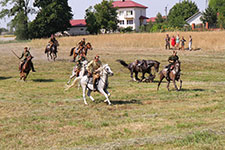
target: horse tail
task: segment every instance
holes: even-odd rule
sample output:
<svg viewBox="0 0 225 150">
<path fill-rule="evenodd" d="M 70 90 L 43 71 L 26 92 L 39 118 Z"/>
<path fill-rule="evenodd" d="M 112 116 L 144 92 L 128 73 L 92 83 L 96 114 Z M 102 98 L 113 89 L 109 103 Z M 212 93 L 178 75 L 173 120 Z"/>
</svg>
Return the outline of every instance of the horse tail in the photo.
<svg viewBox="0 0 225 150">
<path fill-rule="evenodd" d="M 70 52 L 70 56 L 72 56 L 74 51 L 75 47 L 73 47 Z"/>
<path fill-rule="evenodd" d="M 125 67 L 128 68 L 128 64 L 124 61 L 119 59 L 117 60 L 115 60 Z"/>
<path fill-rule="evenodd" d="M 65 91 L 66 91 L 73 87 L 73 85 L 74 87 L 76 83 L 81 80 L 82 77 L 77 77 L 73 82 L 71 85 L 66 85 Z"/>
</svg>

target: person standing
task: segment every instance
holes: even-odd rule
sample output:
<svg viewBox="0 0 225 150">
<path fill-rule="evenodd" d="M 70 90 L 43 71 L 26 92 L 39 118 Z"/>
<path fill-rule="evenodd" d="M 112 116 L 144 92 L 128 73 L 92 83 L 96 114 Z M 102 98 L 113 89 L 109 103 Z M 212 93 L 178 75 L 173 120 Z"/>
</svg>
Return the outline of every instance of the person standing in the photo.
<svg viewBox="0 0 225 150">
<path fill-rule="evenodd" d="M 189 39 L 189 49 L 191 52 L 192 48 L 192 36 L 190 34 Z"/>
<path fill-rule="evenodd" d="M 171 39 L 171 44 L 174 50 L 176 44 L 175 37 L 173 35 Z"/>
<path fill-rule="evenodd" d="M 176 49 L 180 50 L 179 49 L 180 39 L 179 34 L 178 34 L 176 38 Z"/>
<path fill-rule="evenodd" d="M 170 49 L 170 39 L 169 34 L 166 34 L 165 42 L 166 42 L 165 47 L 166 51 L 168 49 Z"/>
<path fill-rule="evenodd" d="M 181 50 L 184 50 L 184 46 L 186 41 L 182 35 L 181 44 Z"/>
</svg>

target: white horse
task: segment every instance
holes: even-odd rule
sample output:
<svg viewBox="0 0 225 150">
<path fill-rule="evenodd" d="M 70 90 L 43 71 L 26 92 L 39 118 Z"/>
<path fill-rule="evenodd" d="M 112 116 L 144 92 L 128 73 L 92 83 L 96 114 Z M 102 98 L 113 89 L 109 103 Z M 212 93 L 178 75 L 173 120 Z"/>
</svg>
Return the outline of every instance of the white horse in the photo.
<svg viewBox="0 0 225 150">
<path fill-rule="evenodd" d="M 81 70 L 79 74 L 79 77 L 84 75 L 85 71 L 86 71 L 86 67 L 88 63 L 88 61 L 86 60 L 84 61 L 82 61 L 82 66 Z M 73 68 L 72 73 L 72 75 L 70 77 L 68 82 L 66 83 L 68 84 L 72 81 L 70 80 L 76 76 L 76 71 L 77 65 Z"/>
<path fill-rule="evenodd" d="M 104 65 L 98 69 L 100 72 L 100 78 L 97 87 L 97 91 L 104 95 L 106 98 L 107 99 L 103 102 L 108 102 L 109 105 L 111 105 L 111 103 L 109 99 L 110 94 L 107 90 L 108 86 L 108 76 L 113 76 L 113 73 L 110 68 L 108 64 L 106 64 Z M 87 106 L 86 95 L 86 91 L 88 88 L 88 92 L 87 94 L 93 102 L 94 100 L 94 99 L 91 95 L 92 90 L 93 92 L 93 80 L 88 78 L 88 76 L 86 75 L 82 76 L 80 76 L 76 78 L 72 84 L 66 88 L 66 90 L 70 89 L 72 87 L 79 81 L 80 81 L 80 84 L 83 90 L 83 96 L 84 102 Z"/>
</svg>

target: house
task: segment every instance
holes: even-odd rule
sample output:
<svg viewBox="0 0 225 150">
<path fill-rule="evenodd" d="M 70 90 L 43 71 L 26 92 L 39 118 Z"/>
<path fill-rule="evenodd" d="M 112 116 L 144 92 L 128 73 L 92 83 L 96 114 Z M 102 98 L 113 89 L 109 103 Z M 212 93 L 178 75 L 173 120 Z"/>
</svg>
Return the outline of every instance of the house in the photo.
<svg viewBox="0 0 225 150">
<path fill-rule="evenodd" d="M 187 24 L 191 25 L 192 27 L 192 24 L 199 25 L 204 23 L 199 19 L 202 17 L 202 13 L 200 12 L 198 12 L 196 13 L 192 16 L 186 20 Z"/>
<path fill-rule="evenodd" d="M 150 18 L 149 18 L 145 21 L 147 21 L 147 23 L 153 22 L 152 23 L 156 22 L 157 17 L 152 17 Z M 164 20 L 165 18 L 166 20 L 166 16 L 162 16 Z"/>
<path fill-rule="evenodd" d="M 112 3 L 114 7 L 116 7 L 118 8 L 117 13 L 118 11 L 118 19 L 119 21 L 118 26 L 121 28 L 125 28 L 130 27 L 134 30 L 139 31 L 139 26 L 147 24 L 146 19 L 148 19 L 146 16 L 146 9 L 149 8 L 145 6 L 135 2 L 131 0 L 117 0 Z"/>
<path fill-rule="evenodd" d="M 89 34 L 87 30 L 86 22 L 85 19 L 80 19 L 76 20 L 70 20 L 71 28 L 67 31 L 70 35 L 74 36 L 72 35 L 85 35 Z"/>
</svg>

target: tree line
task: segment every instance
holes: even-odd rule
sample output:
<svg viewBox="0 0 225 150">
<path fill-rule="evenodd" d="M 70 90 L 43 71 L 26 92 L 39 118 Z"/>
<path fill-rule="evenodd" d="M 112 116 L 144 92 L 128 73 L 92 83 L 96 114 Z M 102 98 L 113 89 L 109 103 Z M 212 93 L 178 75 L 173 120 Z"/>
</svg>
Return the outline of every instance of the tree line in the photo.
<svg viewBox="0 0 225 150">
<path fill-rule="evenodd" d="M 71 26 L 70 21 L 73 15 L 72 14 L 71 7 L 68 6 L 68 0 L 35 0 L 31 5 L 31 0 L 1 0 L 0 4 L 3 8 L 0 12 L 0 18 L 7 17 L 13 17 L 12 21 L 10 22 L 10 26 L 15 29 L 15 34 L 18 39 L 27 39 L 47 37 L 57 32 L 62 32 L 66 30 Z M 184 21 L 199 11 L 197 6 L 193 1 L 185 0 L 181 2 L 174 5 L 170 10 L 168 16 L 164 17 L 158 12 L 155 23 L 151 22 L 144 26 L 140 26 L 140 31 L 149 32 L 162 31 L 179 30 L 183 30 L 186 22 Z M 94 6 L 90 6 L 86 11 L 85 18 L 87 25 L 87 30 L 91 34 L 99 34 L 102 28 L 107 32 L 113 32 L 118 30 L 117 8 L 113 7 L 113 0 L 103 0 L 102 2 Z M 210 0 L 209 7 L 205 10 L 201 19 L 204 23 L 208 22 L 210 25 L 215 26 L 225 27 L 225 0 Z M 28 14 L 36 14 L 36 18 L 30 22 L 28 18 Z M 131 31 L 131 29 L 122 29 L 123 32 Z M 8 9 L 4 8 L 11 4 L 12 8 Z"/>
</svg>

